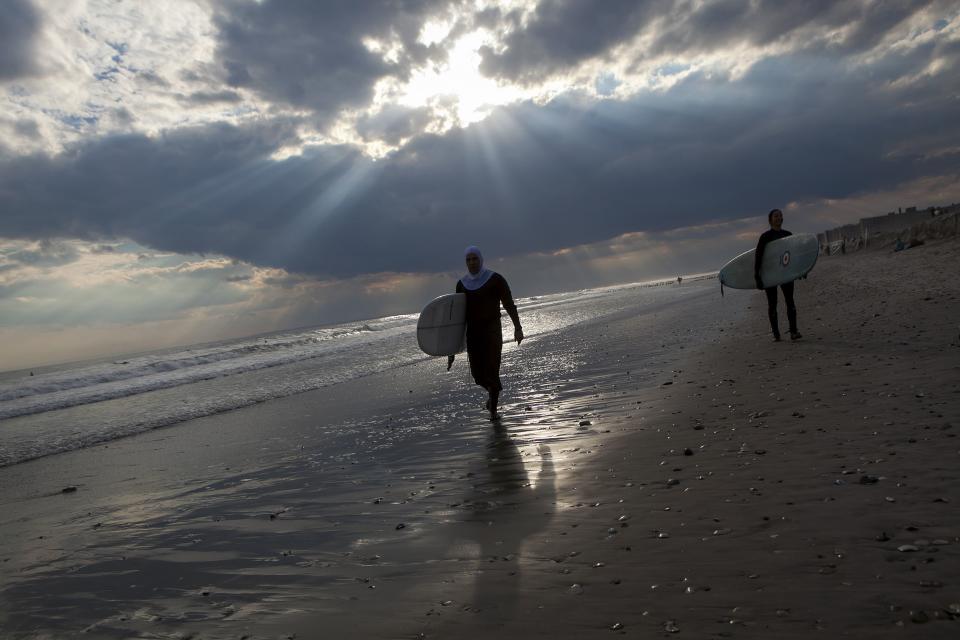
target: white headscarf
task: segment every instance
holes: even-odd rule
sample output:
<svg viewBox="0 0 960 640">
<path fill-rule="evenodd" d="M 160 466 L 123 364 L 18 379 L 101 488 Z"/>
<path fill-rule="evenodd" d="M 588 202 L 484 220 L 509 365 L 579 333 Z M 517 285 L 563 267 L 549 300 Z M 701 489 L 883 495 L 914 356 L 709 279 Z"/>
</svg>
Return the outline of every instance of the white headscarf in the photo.
<svg viewBox="0 0 960 640">
<path fill-rule="evenodd" d="M 464 258 L 470 255 L 476 255 L 480 260 L 480 270 L 475 275 L 468 272 L 460 280 L 464 287 L 468 290 L 475 290 L 480 288 L 487 282 L 494 272 L 487 268 L 483 267 L 483 256 L 479 249 L 475 246 L 466 247 Z"/>
</svg>

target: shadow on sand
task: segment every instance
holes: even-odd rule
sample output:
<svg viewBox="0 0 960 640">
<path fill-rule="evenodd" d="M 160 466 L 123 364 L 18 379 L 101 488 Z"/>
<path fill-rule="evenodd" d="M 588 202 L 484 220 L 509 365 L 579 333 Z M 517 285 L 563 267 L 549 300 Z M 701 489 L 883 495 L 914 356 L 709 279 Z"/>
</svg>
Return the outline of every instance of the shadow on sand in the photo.
<svg viewBox="0 0 960 640">
<path fill-rule="evenodd" d="M 477 561 L 471 608 L 489 623 L 497 624 L 515 617 L 524 568 L 530 562 L 523 554 L 524 543 L 534 535 L 546 529 L 555 514 L 556 476 L 550 447 L 542 442 L 537 447 L 537 453 L 526 464 L 515 439 L 509 434 L 505 425 L 496 423 L 486 447 L 486 463 L 475 472 L 473 487 L 464 503 L 473 508 L 470 516 L 454 525 L 452 536 L 455 544 L 469 544 L 475 548 Z M 540 467 L 534 480 L 529 473 L 528 465 L 533 466 L 537 461 Z"/>
</svg>

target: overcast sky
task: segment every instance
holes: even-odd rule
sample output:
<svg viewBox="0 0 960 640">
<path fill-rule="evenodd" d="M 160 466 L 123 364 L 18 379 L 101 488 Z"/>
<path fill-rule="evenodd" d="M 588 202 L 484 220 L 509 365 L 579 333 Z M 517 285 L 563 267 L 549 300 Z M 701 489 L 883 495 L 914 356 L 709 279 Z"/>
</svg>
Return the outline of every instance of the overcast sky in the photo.
<svg viewBox="0 0 960 640">
<path fill-rule="evenodd" d="M 520 296 L 711 270 L 754 244 L 770 207 L 784 208 L 787 229 L 813 232 L 899 207 L 960 201 L 960 10 L 954 1 L 677 1 L 215 0 L 5 0 L 0 28 L 0 370 L 408 311 L 454 286 L 465 246 L 477 243 Z"/>
</svg>

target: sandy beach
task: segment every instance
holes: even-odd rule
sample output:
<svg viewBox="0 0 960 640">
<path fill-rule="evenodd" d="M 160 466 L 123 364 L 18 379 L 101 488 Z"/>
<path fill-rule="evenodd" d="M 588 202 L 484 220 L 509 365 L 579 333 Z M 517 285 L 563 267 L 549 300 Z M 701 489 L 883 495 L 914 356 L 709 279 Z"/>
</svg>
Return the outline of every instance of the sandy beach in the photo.
<svg viewBox="0 0 960 640">
<path fill-rule="evenodd" d="M 504 349 L 504 419 L 497 429 L 487 421 L 462 359 L 448 375 L 439 359 L 126 439 L 0 469 L 0 638 L 369 638 L 592 637 L 781 638 L 954 638 L 960 631 L 960 440 L 960 282 L 943 276 L 960 258 L 960 242 L 953 238 L 899 252 L 877 251 L 825 258 L 797 289 L 801 341 L 771 341 L 762 292 L 720 291 L 715 282 L 691 283 L 696 295 Z"/>
</svg>

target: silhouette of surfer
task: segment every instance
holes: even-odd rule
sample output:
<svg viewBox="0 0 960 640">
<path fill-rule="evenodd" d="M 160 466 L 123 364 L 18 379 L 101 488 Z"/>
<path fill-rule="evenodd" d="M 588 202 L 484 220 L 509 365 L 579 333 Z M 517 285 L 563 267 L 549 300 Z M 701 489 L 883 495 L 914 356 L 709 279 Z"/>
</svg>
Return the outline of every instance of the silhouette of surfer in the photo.
<svg viewBox="0 0 960 640">
<path fill-rule="evenodd" d="M 772 209 L 768 215 L 768 221 L 771 227 L 760 236 L 756 250 L 754 272 L 757 288 L 765 291 L 768 303 L 768 316 L 775 341 L 780 341 L 781 337 L 779 329 L 777 307 L 777 287 L 764 287 L 760 273 L 763 256 L 766 245 L 771 241 L 792 235 L 792 233 L 782 228 L 783 214 L 780 209 Z M 786 304 L 790 336 L 793 341 L 802 337 L 797 328 L 797 312 L 793 296 L 794 282 L 788 282 L 780 285 Z"/>
<path fill-rule="evenodd" d="M 476 246 L 470 246 L 465 251 L 465 261 L 468 272 L 457 283 L 456 292 L 466 294 L 466 328 L 467 350 L 471 373 L 476 383 L 488 392 L 487 407 L 491 421 L 499 420 L 498 401 L 502 386 L 499 374 L 502 350 L 502 332 L 500 318 L 500 304 L 507 311 L 514 325 L 514 338 L 519 346 L 524 337 L 518 313 L 508 284 L 503 276 L 484 267 L 482 254 Z M 452 366 L 455 356 L 451 354 L 448 358 L 448 372 Z"/>
</svg>

